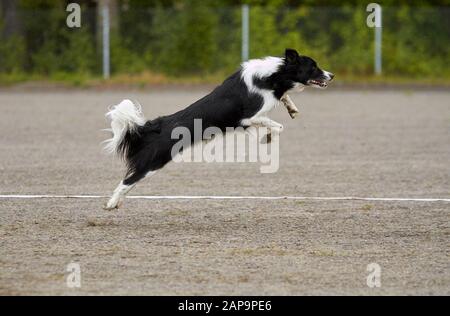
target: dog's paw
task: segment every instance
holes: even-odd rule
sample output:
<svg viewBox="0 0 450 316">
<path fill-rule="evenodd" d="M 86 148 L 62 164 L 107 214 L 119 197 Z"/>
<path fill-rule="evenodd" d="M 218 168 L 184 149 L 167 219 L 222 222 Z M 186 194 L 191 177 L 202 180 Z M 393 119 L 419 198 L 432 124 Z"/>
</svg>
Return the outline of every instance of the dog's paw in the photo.
<svg viewBox="0 0 450 316">
<path fill-rule="evenodd" d="M 296 110 L 289 110 L 289 112 L 288 112 L 292 119 L 294 119 L 298 116 L 300 112 Z"/>
<path fill-rule="evenodd" d="M 103 206 L 103 209 L 107 211 L 110 211 L 118 209 L 118 208 L 117 204 L 116 206 L 109 206 L 106 202 Z"/>
<path fill-rule="evenodd" d="M 117 202 L 113 201 L 108 201 L 108 202 L 104 204 L 103 209 L 109 211 L 120 209 L 119 208 L 121 204 L 121 201 Z"/>
</svg>

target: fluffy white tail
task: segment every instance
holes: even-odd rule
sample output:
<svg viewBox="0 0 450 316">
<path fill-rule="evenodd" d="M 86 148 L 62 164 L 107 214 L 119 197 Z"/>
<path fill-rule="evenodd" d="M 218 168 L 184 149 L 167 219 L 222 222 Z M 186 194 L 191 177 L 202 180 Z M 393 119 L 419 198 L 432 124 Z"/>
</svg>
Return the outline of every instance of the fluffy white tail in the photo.
<svg viewBox="0 0 450 316">
<path fill-rule="evenodd" d="M 120 154 L 120 147 L 122 143 L 127 132 L 136 130 L 137 127 L 144 125 L 146 121 L 141 110 L 141 106 L 138 104 L 134 104 L 131 100 L 125 99 L 119 104 L 112 107 L 106 115 L 111 121 L 111 127 L 110 131 L 113 133 L 113 137 L 105 141 L 104 140 L 105 145 L 104 149 L 109 153 L 115 153 Z"/>
</svg>

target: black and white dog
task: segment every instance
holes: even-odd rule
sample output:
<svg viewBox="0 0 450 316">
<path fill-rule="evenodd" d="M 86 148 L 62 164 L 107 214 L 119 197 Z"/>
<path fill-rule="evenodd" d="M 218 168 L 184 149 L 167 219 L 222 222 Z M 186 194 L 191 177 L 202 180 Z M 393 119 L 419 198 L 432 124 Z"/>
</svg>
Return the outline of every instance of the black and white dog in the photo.
<svg viewBox="0 0 450 316">
<path fill-rule="evenodd" d="M 269 57 L 251 60 L 244 62 L 239 70 L 228 78 L 219 86 L 206 96 L 184 109 L 171 115 L 160 117 L 153 120 L 147 120 L 143 117 L 140 107 L 129 100 L 125 100 L 115 106 L 106 114 L 111 120 L 112 138 L 107 140 L 106 149 L 112 153 L 116 153 L 126 161 L 127 171 L 126 176 L 116 189 L 104 209 L 118 208 L 128 192 L 133 188 L 138 181 L 164 167 L 172 158 L 172 147 L 179 140 L 171 138 L 171 133 L 174 128 L 181 126 L 187 127 L 193 136 L 194 119 L 201 119 L 203 129 L 210 127 L 216 127 L 224 131 L 229 127 L 237 127 L 264 126 L 272 133 L 280 133 L 283 129 L 282 125 L 268 118 L 268 113 L 279 104 L 281 99 L 285 97 L 290 90 L 307 86 L 325 88 L 334 77 L 332 73 L 320 69 L 312 58 L 305 56 L 300 56 L 296 50 L 286 49 L 284 57 Z M 191 143 L 201 140 L 192 138 Z"/>
</svg>

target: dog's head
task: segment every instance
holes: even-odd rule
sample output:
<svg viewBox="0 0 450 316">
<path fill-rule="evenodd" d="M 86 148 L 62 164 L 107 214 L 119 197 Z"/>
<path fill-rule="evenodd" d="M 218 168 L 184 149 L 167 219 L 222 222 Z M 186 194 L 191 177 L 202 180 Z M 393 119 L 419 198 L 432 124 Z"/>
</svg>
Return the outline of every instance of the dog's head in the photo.
<svg viewBox="0 0 450 316">
<path fill-rule="evenodd" d="M 294 83 L 294 86 L 311 86 L 317 88 L 326 88 L 329 82 L 334 78 L 334 74 L 330 72 L 320 69 L 317 65 L 316 61 L 309 57 L 299 55 L 297 51 L 293 49 L 286 49 L 284 63 L 286 74 L 290 80 Z"/>
</svg>

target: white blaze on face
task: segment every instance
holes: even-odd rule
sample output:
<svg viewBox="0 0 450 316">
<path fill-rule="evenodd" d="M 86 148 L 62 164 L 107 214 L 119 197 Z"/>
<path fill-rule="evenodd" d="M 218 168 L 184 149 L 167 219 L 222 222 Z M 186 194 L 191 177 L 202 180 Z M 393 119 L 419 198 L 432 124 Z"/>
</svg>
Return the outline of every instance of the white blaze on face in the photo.
<svg viewBox="0 0 450 316">
<path fill-rule="evenodd" d="M 323 74 L 326 79 L 326 80 L 331 81 L 333 78 L 334 76 L 335 75 L 330 72 L 323 70 Z"/>
</svg>

